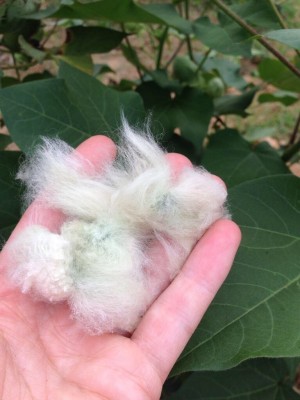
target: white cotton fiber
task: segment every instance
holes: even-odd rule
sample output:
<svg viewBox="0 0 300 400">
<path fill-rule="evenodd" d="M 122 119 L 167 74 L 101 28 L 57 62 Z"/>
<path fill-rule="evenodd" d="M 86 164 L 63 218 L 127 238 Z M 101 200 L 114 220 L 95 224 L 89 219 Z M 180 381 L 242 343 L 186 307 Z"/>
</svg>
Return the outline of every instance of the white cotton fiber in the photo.
<svg viewBox="0 0 300 400">
<path fill-rule="evenodd" d="M 213 222 L 226 215 L 225 203 L 227 194 L 224 186 L 203 169 L 194 167 L 187 167 L 175 178 L 163 151 L 155 142 L 149 133 L 140 134 L 133 131 L 124 121 L 121 143 L 118 148 L 118 156 L 114 163 L 108 163 L 101 172 L 92 171 L 88 162 L 60 140 L 47 140 L 23 166 L 17 176 L 27 184 L 29 201 L 36 199 L 50 207 L 63 211 L 66 217 L 59 234 L 50 233 L 46 228 L 35 225 L 26 228 L 10 246 L 11 265 L 8 272 L 11 279 L 25 293 L 32 293 L 35 297 L 51 302 L 68 301 L 73 317 L 79 321 L 84 329 L 93 334 L 108 332 L 132 332 L 147 309 L 159 294 L 177 274 L 196 242 Z"/>
</svg>

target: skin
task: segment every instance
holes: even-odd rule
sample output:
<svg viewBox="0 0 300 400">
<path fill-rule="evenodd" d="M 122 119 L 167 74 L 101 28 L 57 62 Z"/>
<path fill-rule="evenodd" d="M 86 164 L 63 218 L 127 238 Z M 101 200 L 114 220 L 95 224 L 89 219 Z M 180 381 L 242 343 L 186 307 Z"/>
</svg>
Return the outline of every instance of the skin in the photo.
<svg viewBox="0 0 300 400">
<path fill-rule="evenodd" d="M 74 321 L 70 319 L 68 307 L 64 304 L 52 305 L 36 301 L 12 288 L 6 280 L 4 273 L 0 273 L 0 398 L 4 400 L 70 400 L 159 400 L 163 384 L 176 360 L 201 320 L 210 303 L 229 272 L 241 238 L 240 231 L 236 224 L 228 220 L 220 220 L 211 227 L 196 245 L 185 264 L 181 272 L 152 305 L 131 337 L 126 337 L 115 334 L 107 334 L 100 336 L 90 336 L 82 332 Z M 90 161 L 86 167 L 91 174 L 116 156 L 116 147 L 111 140 L 103 136 L 93 136 L 78 147 L 77 151 Z M 47 209 L 35 201 L 27 210 L 10 238 L 9 243 L 27 226 L 33 223 L 42 224 L 54 232 L 58 231 L 64 217 L 60 212 Z M 189 160 L 178 154 L 168 154 L 167 157 L 173 169 L 175 178 L 181 169 L 190 166 Z M 5 246 L 0 256 L 0 268 L 6 266 L 8 258 Z"/>
</svg>

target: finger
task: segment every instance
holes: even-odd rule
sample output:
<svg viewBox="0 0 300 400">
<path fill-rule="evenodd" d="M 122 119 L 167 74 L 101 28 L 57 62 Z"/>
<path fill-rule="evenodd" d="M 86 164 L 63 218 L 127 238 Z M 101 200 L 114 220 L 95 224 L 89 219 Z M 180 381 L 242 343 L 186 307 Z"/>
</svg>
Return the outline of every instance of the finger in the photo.
<svg viewBox="0 0 300 400">
<path fill-rule="evenodd" d="M 152 268 L 147 271 L 149 281 L 151 286 L 156 288 L 157 293 L 161 293 L 170 283 L 170 275 L 168 270 L 163 268 Z M 172 178 L 176 181 L 176 179 L 185 168 L 191 168 L 192 164 L 190 160 L 186 157 L 180 154 L 176 153 L 169 153 L 165 156 L 170 166 L 172 174 Z M 164 249 L 163 245 L 156 240 L 149 244 L 147 250 L 147 258 L 152 259 L 152 265 L 165 265 L 168 261 L 168 257 Z"/>
<path fill-rule="evenodd" d="M 195 247 L 181 272 L 171 284 L 153 304 L 145 315 L 140 324 L 132 336 L 132 340 L 143 350 L 152 362 L 162 380 L 165 380 L 170 371 L 204 314 L 219 288 L 228 274 L 241 239 L 240 231 L 236 224 L 228 220 L 219 220 L 205 234 Z"/>
<path fill-rule="evenodd" d="M 86 170 L 92 174 L 96 170 L 101 170 L 106 164 L 114 159 L 116 154 L 116 147 L 113 141 L 107 137 L 101 135 L 97 135 L 91 137 L 79 145 L 75 151 L 90 162 L 85 165 Z M 64 219 L 63 213 L 58 210 L 51 209 L 37 201 L 34 201 L 25 212 L 10 237 L 9 242 L 11 241 L 26 227 L 33 224 L 38 224 L 47 227 L 51 232 L 56 232 L 61 225 Z"/>
<path fill-rule="evenodd" d="M 184 169 L 193 167 L 191 161 L 186 157 L 178 153 L 166 153 L 166 158 L 171 168 L 173 178 L 176 182 L 176 180 Z M 161 293 L 170 283 L 170 275 L 168 270 L 163 268 L 158 269 L 156 268 L 147 271 L 151 286 L 155 287 L 157 289 L 157 293 Z M 166 253 L 162 244 L 156 241 L 150 244 L 147 250 L 147 254 L 148 258 L 152 260 L 152 265 L 166 265 L 168 262 L 168 257 Z M 222 179 L 215 175 L 212 175 L 212 178 L 216 180 L 224 186 L 226 186 Z"/>
<path fill-rule="evenodd" d="M 167 159 L 171 168 L 173 175 L 176 178 L 181 173 L 183 169 L 192 167 L 192 164 L 190 160 L 186 157 L 180 154 L 176 153 L 169 153 L 165 155 Z"/>
</svg>

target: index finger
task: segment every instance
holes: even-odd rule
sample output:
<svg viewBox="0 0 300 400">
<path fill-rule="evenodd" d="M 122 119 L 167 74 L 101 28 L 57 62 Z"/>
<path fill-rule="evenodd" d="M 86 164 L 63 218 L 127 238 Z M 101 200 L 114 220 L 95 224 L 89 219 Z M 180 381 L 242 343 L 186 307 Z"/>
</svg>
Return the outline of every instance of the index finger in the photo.
<svg viewBox="0 0 300 400">
<path fill-rule="evenodd" d="M 236 224 L 228 220 L 219 220 L 210 228 L 197 244 L 185 264 L 182 270 L 171 284 L 153 304 L 143 318 L 140 324 L 132 336 L 132 340 L 140 347 L 151 361 L 162 381 L 166 379 L 171 369 L 190 338 L 227 275 L 230 269 L 241 238 L 240 231 Z"/>
</svg>

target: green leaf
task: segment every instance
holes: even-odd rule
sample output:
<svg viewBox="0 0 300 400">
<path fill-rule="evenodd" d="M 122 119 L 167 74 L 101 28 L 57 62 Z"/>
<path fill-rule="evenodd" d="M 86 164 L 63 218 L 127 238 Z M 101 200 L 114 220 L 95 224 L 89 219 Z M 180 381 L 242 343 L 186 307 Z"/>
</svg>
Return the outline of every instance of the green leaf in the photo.
<svg viewBox="0 0 300 400">
<path fill-rule="evenodd" d="M 288 169 L 277 153 L 266 143 L 262 143 L 255 147 L 242 138 L 238 131 L 231 129 L 224 129 L 211 136 L 203 157 L 202 162 L 203 166 L 213 173 L 221 177 L 228 187 L 233 187 L 243 182 L 265 176 L 285 173 L 289 173 Z"/>
<path fill-rule="evenodd" d="M 207 133 L 210 121 L 213 115 L 213 103 L 210 97 L 205 93 L 195 88 L 188 88 L 188 87 L 183 90 L 182 94 L 176 97 L 174 103 L 173 114 L 174 127 L 179 127 L 181 132 L 182 137 L 192 142 L 196 148 L 197 153 L 201 152 L 203 141 Z"/>
<path fill-rule="evenodd" d="M 136 92 L 119 92 L 109 88 L 102 84 L 96 79 L 62 62 L 59 73 L 59 79 L 49 79 L 17 85 L 0 91 L 0 106 L 6 124 L 14 141 L 22 150 L 29 151 L 33 144 L 40 139 L 40 135 L 52 137 L 59 137 L 66 141 L 73 146 L 76 146 L 85 139 L 94 134 L 105 134 L 114 139 L 118 138 L 116 130 L 120 127 L 120 115 L 122 110 L 130 123 L 136 123 L 144 118 L 144 112 L 142 100 Z"/>
<path fill-rule="evenodd" d="M 216 58 L 208 58 L 205 62 L 203 66 L 203 70 L 207 72 L 213 71 L 217 71 L 222 78 L 226 85 L 230 87 L 234 87 L 241 90 L 245 88 L 248 84 L 243 78 L 241 74 L 241 66 L 237 62 L 230 60 L 214 57 Z"/>
<path fill-rule="evenodd" d="M 264 29 L 275 29 L 280 27 L 279 21 L 277 16 L 271 6 L 269 0 L 259 0 L 261 1 L 253 0 L 247 0 L 239 4 L 239 3 L 234 4 L 231 8 L 233 11 L 237 13 L 240 17 L 244 19 L 249 23 Z"/>
<path fill-rule="evenodd" d="M 216 50 L 223 54 L 236 55 L 240 55 L 246 57 L 251 57 L 251 49 L 252 43 L 250 39 L 250 35 L 233 21 L 227 18 L 222 18 L 222 22 L 218 25 L 211 23 L 208 17 L 202 17 L 194 21 L 193 26 L 193 31 L 196 37 L 208 47 Z"/>
<path fill-rule="evenodd" d="M 45 71 L 41 73 L 34 73 L 27 75 L 26 75 L 22 81 L 23 83 L 28 82 L 45 79 L 53 78 L 53 74 L 52 76 L 49 71 Z"/>
<path fill-rule="evenodd" d="M 171 95 L 169 90 L 163 88 L 153 81 L 149 81 L 143 83 L 137 87 L 137 91 L 141 96 L 143 100 L 145 107 L 146 111 L 151 114 L 151 129 L 157 140 L 164 143 L 167 140 L 173 135 L 174 123 L 172 118 L 173 102 Z M 162 137 L 161 132 L 164 132 Z"/>
<path fill-rule="evenodd" d="M 278 29 L 278 30 L 267 32 L 264 36 L 270 39 L 275 40 L 286 45 L 295 49 L 300 50 L 300 29 Z"/>
<path fill-rule="evenodd" d="M 111 29 L 100 27 L 88 27 L 78 26 L 67 29 L 70 35 L 70 41 L 67 45 L 65 51 L 66 55 L 76 56 L 80 55 L 98 53 L 103 53 L 108 52 L 118 46 L 126 35 L 125 33 Z"/>
<path fill-rule="evenodd" d="M 94 74 L 93 73 L 94 67 L 92 58 L 90 54 L 87 54 L 83 55 L 76 56 L 66 55 L 57 55 L 53 57 L 55 59 L 60 62 L 62 62 L 66 63 L 75 68 L 90 75 Z"/>
<path fill-rule="evenodd" d="M 15 19 L 15 20 L 8 22 L 0 24 L 0 34 L 4 33 L 3 34 L 1 44 L 5 46 L 12 51 L 16 52 L 20 50 L 19 39 L 20 34 L 27 40 L 31 38 L 35 34 L 36 34 L 40 26 L 40 22 L 35 20 L 28 19 Z"/>
<path fill-rule="evenodd" d="M 56 5 L 51 5 L 48 7 L 35 12 L 24 15 L 22 18 L 26 19 L 39 20 L 43 20 L 50 17 L 56 12 L 58 11 L 60 7 Z"/>
<path fill-rule="evenodd" d="M 299 100 L 299 96 L 296 93 L 287 91 L 276 91 L 278 92 L 270 93 L 263 93 L 259 95 L 258 99 L 259 103 L 278 102 L 279 102 L 284 105 L 287 106 L 291 105 L 295 103 Z"/>
<path fill-rule="evenodd" d="M 12 141 L 9 135 L 0 134 L 0 150 L 4 150 Z"/>
<path fill-rule="evenodd" d="M 264 59 L 259 65 L 259 73 L 262 79 L 271 84 L 279 88 L 284 90 L 296 92 L 300 92 L 300 79 L 295 75 L 285 66 L 278 60 L 272 59 Z"/>
<path fill-rule="evenodd" d="M 169 139 L 173 133 L 174 128 L 179 129 L 183 138 L 193 143 L 198 154 L 201 150 L 203 141 L 206 135 L 211 118 L 213 115 L 213 106 L 211 98 L 206 94 L 200 90 L 187 87 L 183 89 L 182 93 L 178 94 L 173 98 L 168 90 L 162 88 L 153 82 L 147 82 L 139 86 L 138 91 L 142 96 L 147 110 L 151 111 L 154 121 L 159 124 L 158 130 L 164 130 L 166 134 L 165 139 Z M 154 128 L 155 132 L 158 129 Z"/>
<path fill-rule="evenodd" d="M 232 114 L 239 115 L 245 117 L 248 115 L 245 110 L 249 107 L 252 102 L 255 95 L 258 89 L 259 88 L 253 88 L 246 91 L 240 95 L 227 95 L 214 99 L 215 114 L 219 115 L 223 115 Z"/>
<path fill-rule="evenodd" d="M 15 85 L 20 83 L 20 81 L 16 78 L 7 76 L 3 76 L 0 81 L 0 87 L 3 88 Z"/>
<path fill-rule="evenodd" d="M 293 357 L 300 356 L 300 322 L 299 313 L 300 279 L 300 261 L 299 257 L 300 231 L 299 217 L 300 211 L 300 179 L 291 175 L 279 175 L 265 177 L 246 182 L 229 189 L 229 204 L 233 219 L 241 227 L 243 239 L 232 269 L 225 283 L 219 291 L 212 304 L 175 366 L 171 374 L 176 375 L 186 371 L 207 370 L 220 370 L 230 368 L 249 358 L 262 357 Z"/>
<path fill-rule="evenodd" d="M 296 373 L 296 366 L 300 365 L 300 358 L 293 358 L 291 359 L 257 359 L 248 361 L 233 369 L 219 372 L 203 372 L 191 374 L 176 393 L 168 398 L 168 400 L 231 400 L 235 399 L 242 400 L 299 400 L 299 395 L 293 389 L 293 385 Z M 290 365 L 292 361 L 295 367 L 291 370 Z"/>
<path fill-rule="evenodd" d="M 20 185 L 15 180 L 15 175 L 17 171 L 21 154 L 20 152 L 4 151 L 0 151 L 0 249 L 4 242 L 9 236 L 20 217 L 20 210 L 21 206 L 20 201 Z"/>
<path fill-rule="evenodd" d="M 191 23 L 188 21 L 180 17 L 175 8 L 172 4 L 159 4 L 137 5 L 133 0 L 104 0 L 86 4 L 81 4 L 75 1 L 73 5 L 61 7 L 52 17 L 59 18 L 100 20 L 107 19 L 121 23 L 130 22 L 153 23 L 168 25 L 182 32 L 187 34 L 191 33 Z"/>
<path fill-rule="evenodd" d="M 176 29 L 181 32 L 188 34 L 192 33 L 192 26 L 190 22 L 180 17 L 177 13 L 175 7 L 171 4 L 162 4 L 156 3 L 158 4 L 146 4 L 141 7 L 150 14 L 160 18 L 161 22 Z"/>
</svg>

